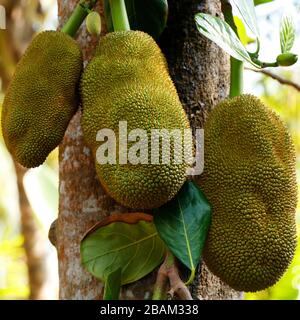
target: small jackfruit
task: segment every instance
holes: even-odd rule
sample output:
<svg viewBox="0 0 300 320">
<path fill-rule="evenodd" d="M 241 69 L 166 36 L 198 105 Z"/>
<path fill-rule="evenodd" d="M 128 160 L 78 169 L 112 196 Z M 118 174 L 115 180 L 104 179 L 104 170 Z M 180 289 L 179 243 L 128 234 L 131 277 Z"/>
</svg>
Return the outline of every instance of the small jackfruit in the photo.
<svg viewBox="0 0 300 320">
<path fill-rule="evenodd" d="M 98 12 L 93 11 L 89 13 L 86 19 L 86 27 L 89 33 L 96 36 L 100 35 L 101 31 L 101 17 Z"/>
<path fill-rule="evenodd" d="M 205 162 L 204 171 L 200 178 L 199 184 L 213 207 L 212 222 L 204 251 L 204 259 L 211 271 L 233 288 L 240 291 L 256 291 L 264 289 L 276 283 L 283 274 L 290 263 L 294 254 L 296 243 L 296 233 L 295 214 L 297 199 L 297 191 L 295 161 L 295 153 L 291 139 L 284 125 L 277 115 L 266 107 L 256 98 L 250 95 L 244 95 L 232 99 L 226 100 L 217 105 L 211 113 L 205 125 Z"/>
<path fill-rule="evenodd" d="M 134 208 L 154 208 L 160 206 L 175 196 L 184 182 L 187 165 L 186 160 L 179 164 L 174 161 L 174 153 L 171 151 L 171 160 L 169 164 L 162 163 L 161 159 L 158 164 L 150 163 L 152 150 L 150 146 L 152 129 L 179 129 L 182 134 L 185 129 L 189 129 L 189 122 L 181 104 L 175 87 L 168 73 L 166 61 L 161 51 L 153 39 L 145 33 L 138 31 L 124 31 L 110 33 L 100 40 L 95 56 L 84 71 L 81 84 L 83 107 L 82 125 L 84 137 L 96 158 L 97 150 L 101 144 L 96 138 L 98 130 L 105 129 L 113 130 L 116 135 L 116 164 L 100 164 L 95 158 L 97 174 L 104 188 L 110 196 L 123 205 Z M 120 160 L 118 151 L 122 143 L 119 138 L 119 121 L 127 121 L 127 130 L 128 134 L 135 129 L 145 130 L 148 138 L 148 158 L 145 163 L 133 164 L 129 162 L 122 164 Z M 125 154 L 135 144 L 129 141 Z M 170 138 L 170 144 L 173 151 L 174 139 Z M 185 145 L 192 145 L 192 137 Z M 164 158 L 161 153 L 160 158 Z"/>
<path fill-rule="evenodd" d="M 69 35 L 55 31 L 45 31 L 35 37 L 18 64 L 14 75 L 5 97 L 2 110 L 2 129 L 5 142 L 8 149 L 16 161 L 26 167 L 35 167 L 41 165 L 45 160 L 50 152 L 58 146 L 62 139 L 69 123 L 78 106 L 77 91 L 83 64 L 82 54 L 79 46 Z"/>
<path fill-rule="evenodd" d="M 283 53 L 277 56 L 276 60 L 279 66 L 290 66 L 296 63 L 298 59 L 298 56 L 296 54 L 290 53 L 286 52 L 288 53 Z"/>
</svg>

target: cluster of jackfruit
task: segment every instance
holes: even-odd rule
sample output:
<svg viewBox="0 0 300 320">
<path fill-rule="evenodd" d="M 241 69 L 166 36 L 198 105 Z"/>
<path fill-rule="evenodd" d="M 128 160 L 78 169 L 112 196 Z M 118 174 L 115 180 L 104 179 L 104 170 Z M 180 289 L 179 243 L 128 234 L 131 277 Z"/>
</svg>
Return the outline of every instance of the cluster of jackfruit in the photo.
<svg viewBox="0 0 300 320">
<path fill-rule="evenodd" d="M 204 252 L 204 258 L 210 270 L 233 288 L 242 291 L 257 291 L 273 285 L 282 275 L 288 266 L 294 254 L 296 243 L 296 234 L 295 213 L 297 198 L 297 189 L 295 169 L 295 153 L 291 139 L 284 125 L 275 113 L 267 108 L 256 98 L 250 95 L 245 95 L 221 102 L 211 113 L 205 126 L 205 166 L 204 171 L 199 180 L 199 184 L 212 205 L 213 209 L 212 222 Z"/>
<path fill-rule="evenodd" d="M 127 121 L 127 130 L 142 129 L 147 131 L 148 141 L 151 142 L 151 129 L 180 129 L 183 137 L 183 130 L 189 128 L 189 123 L 180 101 L 174 85 L 169 75 L 165 59 L 160 49 L 153 39 L 145 33 L 138 31 L 123 31 L 110 33 L 101 39 L 94 57 L 83 73 L 81 84 L 82 102 L 83 106 L 82 125 L 85 140 L 92 150 L 94 155 L 97 174 L 103 186 L 110 196 L 123 205 L 134 208 L 154 208 L 160 206 L 174 197 L 185 181 L 187 165 L 185 161 L 179 164 L 174 162 L 174 152 L 171 152 L 170 164 L 149 164 L 120 164 L 118 151 L 116 157 L 116 164 L 99 164 L 96 158 L 97 150 L 101 144 L 95 138 L 99 129 L 112 129 L 116 134 L 116 149 L 119 150 L 119 121 Z M 151 148 L 148 144 L 149 157 L 147 161 L 151 160 Z M 171 139 L 171 148 L 173 151 L 174 139 Z M 128 142 L 128 150 L 133 144 Z M 192 145 L 192 139 L 187 144 Z"/>
<path fill-rule="evenodd" d="M 57 31 L 47 31 L 39 34 L 35 37 L 18 64 L 14 75 L 5 97 L 2 109 L 2 130 L 5 142 L 9 151 L 18 162 L 24 166 L 29 168 L 41 165 L 45 160 L 50 152 L 57 147 L 62 140 L 68 124 L 78 107 L 78 84 L 80 80 L 83 62 L 81 50 L 77 42 L 68 35 Z"/>
<path fill-rule="evenodd" d="M 96 171 L 103 186 L 110 196 L 123 205 L 133 208 L 153 208 L 161 206 L 175 196 L 185 181 L 188 164 L 183 156 L 182 164 L 174 162 L 175 154 L 171 152 L 170 164 L 163 164 L 161 153 L 158 164 L 149 163 L 152 155 L 151 144 L 153 129 L 179 129 L 183 138 L 189 123 L 169 74 L 165 58 L 154 40 L 148 35 L 139 31 L 126 31 L 110 33 L 101 39 L 93 58 L 82 75 L 82 54 L 76 42 L 66 34 L 52 31 L 39 34 L 33 41 L 18 65 L 4 101 L 2 115 L 2 130 L 7 147 L 15 159 L 26 167 L 34 167 L 43 163 L 50 152 L 61 142 L 69 122 L 78 108 L 78 84 L 81 77 L 82 123 L 84 138 L 94 154 Z M 204 251 L 204 258 L 209 268 L 225 282 L 235 289 L 243 291 L 255 291 L 271 286 L 280 278 L 292 259 L 296 244 L 295 210 L 297 198 L 295 170 L 295 154 L 290 136 L 280 119 L 253 96 L 245 95 L 221 102 L 211 113 L 205 126 L 205 171 L 199 178 L 199 183 L 213 207 L 212 223 Z M 127 121 L 127 132 L 140 128 L 147 132 L 147 163 L 120 163 L 120 139 L 119 135 L 120 121 Z M 108 129 L 115 133 L 116 162 L 102 164 L 97 161 L 97 152 L 103 143 L 96 138 L 100 129 Z M 170 151 L 174 150 L 175 138 L 171 136 Z M 193 145 L 191 138 L 182 142 L 188 147 Z M 133 146 L 136 142 L 129 142 L 124 152 Z"/>
<path fill-rule="evenodd" d="M 105 189 L 118 203 L 135 208 L 151 208 L 158 207 L 173 198 L 185 181 L 187 165 L 183 158 L 182 163 L 175 163 L 174 136 L 170 136 L 170 164 L 162 164 L 162 156 L 159 154 L 159 164 L 151 164 L 151 129 L 180 129 L 183 141 L 184 129 L 189 129 L 189 123 L 180 101 L 174 85 L 169 75 L 165 59 L 155 41 L 147 34 L 137 31 L 114 32 L 101 39 L 95 55 L 82 76 L 81 88 L 83 107 L 82 125 L 85 139 L 94 154 L 97 173 Z M 41 165 L 49 154 L 62 140 L 66 129 L 78 106 L 78 86 L 82 70 L 82 54 L 75 40 L 63 32 L 47 31 L 36 36 L 19 63 L 5 98 L 2 113 L 2 128 L 6 145 L 16 161 L 27 167 L 33 167 Z M 120 150 L 118 137 L 119 121 L 127 121 L 127 130 L 140 129 L 146 130 L 148 141 L 148 160 L 146 164 L 142 163 L 135 165 L 131 163 L 120 164 L 118 155 L 115 164 L 98 164 L 96 157 L 96 152 L 101 143 L 95 140 L 100 129 L 113 129 L 117 138 L 117 150 Z M 134 142 L 129 142 L 126 153 Z M 192 147 L 192 138 L 188 143 Z"/>
</svg>

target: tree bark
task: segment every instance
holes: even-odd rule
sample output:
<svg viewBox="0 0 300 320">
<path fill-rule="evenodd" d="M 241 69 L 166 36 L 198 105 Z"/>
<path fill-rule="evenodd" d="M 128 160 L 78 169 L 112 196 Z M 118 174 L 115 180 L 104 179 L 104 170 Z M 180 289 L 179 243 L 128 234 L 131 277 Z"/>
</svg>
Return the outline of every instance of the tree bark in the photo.
<svg viewBox="0 0 300 320">
<path fill-rule="evenodd" d="M 113 213 L 129 211 L 117 204 L 103 191 L 95 173 L 94 164 L 91 152 L 84 142 L 80 125 L 80 119 L 81 115 L 79 111 L 72 120 L 60 148 L 60 195 L 59 216 L 55 230 L 56 247 L 58 252 L 60 284 L 60 299 L 102 299 L 103 285 L 86 272 L 82 267 L 80 261 L 79 245 L 83 235 L 94 223 Z M 184 107 L 188 115 L 193 128 L 202 127 L 207 114 L 218 101 L 226 97 L 229 91 L 229 57 L 215 45 L 199 35 L 194 22 L 194 15 L 198 12 L 205 12 L 221 16 L 220 0 L 169 0 L 170 12 L 168 26 L 159 42 L 168 60 L 171 75 L 174 81 Z M 200 299 L 235 299 L 240 298 L 240 294 L 232 290 L 209 272 L 204 264 L 200 264 L 198 276 L 190 289 L 194 296 Z M 130 285 L 124 286 L 122 290 L 122 299 L 151 299 L 152 289 L 155 281 L 156 271 L 142 280 Z M 78 38 L 83 50 L 86 62 L 91 58 L 97 41 L 89 36 L 83 27 Z M 74 0 L 58 0 L 60 25 L 65 21 L 78 1 Z M 99 11 L 103 17 L 102 9 L 98 7 Z"/>
</svg>

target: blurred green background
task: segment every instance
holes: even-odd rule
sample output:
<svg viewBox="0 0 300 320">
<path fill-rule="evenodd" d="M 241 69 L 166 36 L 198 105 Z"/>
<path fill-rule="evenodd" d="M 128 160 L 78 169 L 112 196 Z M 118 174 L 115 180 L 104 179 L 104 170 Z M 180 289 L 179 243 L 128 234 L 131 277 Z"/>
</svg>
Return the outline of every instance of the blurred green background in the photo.
<svg viewBox="0 0 300 320">
<path fill-rule="evenodd" d="M 43 166 L 35 169 L 25 170 L 13 162 L 6 149 L 0 131 L 0 299 L 58 299 L 58 274 L 56 252 L 47 239 L 48 231 L 52 222 L 57 217 L 58 205 L 58 150 L 54 151 Z M 7 20 L 7 30 L 0 30 L 0 107 L 3 100 L 4 94 L 17 62 L 35 33 L 47 29 L 55 29 L 57 24 L 57 11 L 56 0 L 0 0 L 0 4 L 6 8 Z M 297 151 L 298 186 L 300 183 L 300 91 L 289 85 L 283 84 L 261 73 L 245 70 L 245 92 L 255 94 L 278 113 L 286 123 L 292 135 Z M 300 1 L 288 0 L 276 0 L 270 3 L 258 6 L 256 10 L 260 26 L 262 42 L 262 59 L 273 62 L 280 50 L 279 35 L 279 23 L 283 14 L 292 14 L 297 28 L 297 36 L 293 52 L 300 54 Z M 300 239 L 298 248 L 293 262 L 281 280 L 274 286 L 261 292 L 245 294 L 245 299 L 300 299 Z M 300 84 L 300 62 L 295 65 L 284 69 L 269 70 L 273 73 L 296 84 Z M 300 208 L 298 204 L 297 216 L 298 220 L 298 231 L 300 224 Z"/>
</svg>

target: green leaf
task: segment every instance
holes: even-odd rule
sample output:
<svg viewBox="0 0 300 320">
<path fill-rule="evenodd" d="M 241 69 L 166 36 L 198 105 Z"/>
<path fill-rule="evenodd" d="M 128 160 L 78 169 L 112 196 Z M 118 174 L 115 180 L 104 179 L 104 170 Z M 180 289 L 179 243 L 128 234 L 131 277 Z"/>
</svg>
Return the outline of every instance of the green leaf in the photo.
<svg viewBox="0 0 300 320">
<path fill-rule="evenodd" d="M 295 26 L 292 18 L 288 16 L 286 16 L 282 18 L 280 28 L 280 38 L 281 52 L 284 53 L 289 52 L 292 48 L 294 43 L 296 30 L 295 32 Z"/>
<path fill-rule="evenodd" d="M 163 206 L 155 210 L 154 222 L 161 238 L 163 239 L 173 254 L 187 267 L 191 270 L 191 274 L 190 281 L 193 278 L 196 267 L 200 260 L 202 251 L 211 220 L 211 206 L 198 186 L 193 182 L 186 182 L 175 198 Z"/>
<path fill-rule="evenodd" d="M 151 35 L 153 38 L 158 39 L 160 35 L 166 26 L 167 22 L 168 12 L 168 0 L 125 0 L 126 7 L 131 29 L 143 31 Z M 104 3 L 105 14 L 107 22 L 108 31 L 112 32 L 113 28 L 110 10 L 109 1 L 105 0 Z"/>
<path fill-rule="evenodd" d="M 241 17 L 245 23 L 254 35 L 255 37 L 259 38 L 259 29 L 257 24 L 257 20 L 255 12 L 255 8 L 254 5 L 253 0 L 231 0 L 234 5 L 240 13 Z"/>
<path fill-rule="evenodd" d="M 268 2 L 272 2 L 275 0 L 254 0 L 254 5 L 256 6 L 261 4 L 270 3 Z"/>
<path fill-rule="evenodd" d="M 230 55 L 238 60 L 250 63 L 256 67 L 260 67 L 252 61 L 247 51 L 235 33 L 230 26 L 226 22 L 219 18 L 203 13 L 198 13 L 195 17 L 197 27 L 200 33 L 209 39 L 214 42 Z"/>
<path fill-rule="evenodd" d="M 105 288 L 103 298 L 103 300 L 118 300 L 119 298 L 120 291 L 121 285 L 121 268 L 117 268 L 117 269 L 109 273 L 106 278 Z"/>
<path fill-rule="evenodd" d="M 239 38 L 244 46 L 245 46 L 256 41 L 252 38 L 247 35 L 246 29 L 244 24 L 240 18 L 236 16 L 234 16 L 234 22 L 237 28 L 237 30 Z"/>
<path fill-rule="evenodd" d="M 149 273 L 161 263 L 164 257 L 166 248 L 163 242 L 159 237 L 152 221 L 152 216 L 140 213 L 130 213 L 126 214 L 117 214 L 109 217 L 94 226 L 86 235 L 81 243 L 81 255 L 82 263 L 87 270 L 94 276 L 104 282 L 106 282 L 110 273 L 119 268 L 121 269 L 121 285 L 137 281 Z"/>
</svg>

